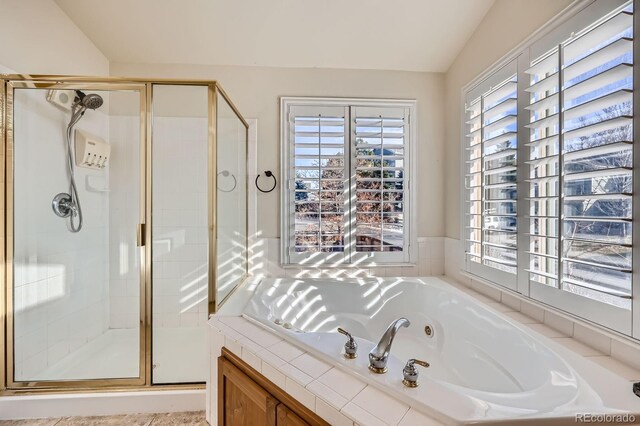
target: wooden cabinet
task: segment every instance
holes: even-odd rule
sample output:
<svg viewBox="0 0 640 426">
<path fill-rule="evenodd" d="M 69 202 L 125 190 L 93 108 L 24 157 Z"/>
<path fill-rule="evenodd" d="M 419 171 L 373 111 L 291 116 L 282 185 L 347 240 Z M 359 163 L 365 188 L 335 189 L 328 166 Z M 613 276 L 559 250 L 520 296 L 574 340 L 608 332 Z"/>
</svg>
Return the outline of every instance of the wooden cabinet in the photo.
<svg viewBox="0 0 640 426">
<path fill-rule="evenodd" d="M 218 358 L 218 426 L 327 426 L 330 425 L 310 410 L 271 382 L 232 353 L 223 348 L 222 356 Z"/>
<path fill-rule="evenodd" d="M 276 411 L 277 417 L 277 426 L 304 426 L 310 424 L 303 420 L 292 411 L 283 404 L 279 404 Z"/>
<path fill-rule="evenodd" d="M 221 377 L 220 389 L 223 406 L 224 425 L 234 426 L 249 425 L 259 425 L 272 426 L 276 425 L 276 408 L 279 402 L 231 363 L 221 358 L 219 365 L 219 373 Z"/>
</svg>

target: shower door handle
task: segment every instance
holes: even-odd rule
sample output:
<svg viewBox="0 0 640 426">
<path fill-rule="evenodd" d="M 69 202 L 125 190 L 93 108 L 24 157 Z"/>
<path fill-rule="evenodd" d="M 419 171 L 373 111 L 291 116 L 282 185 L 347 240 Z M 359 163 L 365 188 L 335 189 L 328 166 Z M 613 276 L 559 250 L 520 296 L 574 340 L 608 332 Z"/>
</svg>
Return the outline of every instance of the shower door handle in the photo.
<svg viewBox="0 0 640 426">
<path fill-rule="evenodd" d="M 146 242 L 146 224 L 140 222 L 137 226 L 137 247 L 141 247 L 145 246 Z"/>
</svg>

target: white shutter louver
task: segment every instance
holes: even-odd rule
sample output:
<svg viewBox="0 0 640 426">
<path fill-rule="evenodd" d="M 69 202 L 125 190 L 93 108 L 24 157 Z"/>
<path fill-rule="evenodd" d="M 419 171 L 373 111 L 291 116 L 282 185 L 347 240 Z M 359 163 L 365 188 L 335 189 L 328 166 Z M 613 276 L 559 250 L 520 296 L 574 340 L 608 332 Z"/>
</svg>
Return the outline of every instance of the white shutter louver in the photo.
<svg viewBox="0 0 640 426">
<path fill-rule="evenodd" d="M 630 305 L 632 269 L 632 255 L 633 111 L 633 11 L 629 6 L 606 17 L 573 36 L 544 57 L 534 61 L 530 70 L 530 125 L 529 161 L 530 183 L 530 280 L 586 297 L 622 307 Z"/>
</svg>

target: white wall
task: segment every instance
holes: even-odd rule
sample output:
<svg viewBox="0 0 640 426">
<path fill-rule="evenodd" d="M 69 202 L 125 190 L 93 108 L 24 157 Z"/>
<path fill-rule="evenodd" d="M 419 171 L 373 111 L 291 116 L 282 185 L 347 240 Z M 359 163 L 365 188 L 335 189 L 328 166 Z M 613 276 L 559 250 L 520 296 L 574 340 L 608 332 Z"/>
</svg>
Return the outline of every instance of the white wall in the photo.
<svg viewBox="0 0 640 426">
<path fill-rule="evenodd" d="M 52 0 L 0 0 L 0 73 L 2 68 L 11 70 L 16 73 L 33 74 L 105 75 L 109 75 L 109 61 Z"/>
<path fill-rule="evenodd" d="M 446 237 L 460 238 L 460 192 L 462 188 L 460 180 L 461 150 L 462 88 L 571 3 L 571 0 L 497 0 L 446 73 L 445 78 L 444 114 L 445 120 L 445 145 L 444 190 L 447 195 L 445 199 Z"/>
<path fill-rule="evenodd" d="M 444 212 L 441 206 L 444 200 L 443 186 L 444 134 L 443 97 L 444 75 L 437 73 L 355 70 L 270 68 L 254 67 L 111 63 L 111 76 L 132 76 L 212 79 L 218 80 L 245 117 L 258 119 L 258 171 L 271 170 L 279 176 L 280 141 L 279 132 L 279 96 L 320 96 L 394 98 L 418 99 L 417 180 L 416 184 L 418 220 L 418 236 L 429 237 L 443 236 L 444 232 Z M 279 236 L 279 189 L 269 194 L 259 194 L 257 228 L 262 237 L 274 238 Z"/>
</svg>

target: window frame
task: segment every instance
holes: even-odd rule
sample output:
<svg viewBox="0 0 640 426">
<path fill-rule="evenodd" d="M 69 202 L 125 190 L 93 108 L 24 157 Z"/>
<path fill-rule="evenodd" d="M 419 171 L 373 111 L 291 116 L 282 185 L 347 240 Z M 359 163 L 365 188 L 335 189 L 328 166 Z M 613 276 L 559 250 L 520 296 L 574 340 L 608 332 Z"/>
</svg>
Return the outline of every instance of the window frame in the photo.
<svg viewBox="0 0 640 426">
<path fill-rule="evenodd" d="M 417 101 L 408 99 L 339 98 L 332 97 L 280 97 L 280 156 L 281 161 L 280 180 L 281 184 L 280 223 L 280 264 L 284 267 L 316 267 L 329 268 L 395 266 L 415 266 L 417 259 L 417 226 L 415 179 L 416 169 L 415 165 L 417 138 Z M 403 222 L 404 248 L 402 252 L 357 252 L 353 249 L 344 250 L 342 259 L 322 254 L 304 253 L 291 255 L 290 250 L 295 234 L 293 230 L 292 199 L 292 192 L 295 185 L 293 158 L 290 151 L 293 144 L 290 110 L 295 107 L 326 108 L 342 108 L 346 109 L 345 124 L 345 153 L 347 181 L 349 186 L 355 185 L 355 150 L 353 146 L 355 139 L 355 129 L 352 124 L 356 116 L 351 112 L 358 107 L 375 108 L 405 108 L 408 122 L 405 131 L 405 161 L 404 217 Z M 351 223 L 355 221 L 355 207 L 348 196 L 345 211 L 347 222 L 344 234 L 352 233 Z"/>
<path fill-rule="evenodd" d="M 622 0 L 600 3 L 594 0 L 581 0 L 573 3 L 470 82 L 462 87 L 460 102 L 462 106 L 459 119 L 461 140 L 460 185 L 464 190 L 466 170 L 465 165 L 467 141 L 465 129 L 466 113 L 464 106 L 469 92 L 478 86 L 511 61 L 518 60 L 518 164 L 518 215 L 517 254 L 517 283 L 515 287 L 503 284 L 503 280 L 467 267 L 467 248 L 465 230 L 468 199 L 465 191 L 461 191 L 459 224 L 460 234 L 460 256 L 462 263 L 463 274 L 483 280 L 524 297 L 546 305 L 553 309 L 629 337 L 640 339 L 640 228 L 636 212 L 632 234 L 633 248 L 632 257 L 631 310 L 620 308 L 531 280 L 528 272 L 529 260 L 528 212 L 529 208 L 528 194 L 529 154 L 527 145 L 530 137 L 527 127 L 529 115 L 521 115 L 528 112 L 525 108 L 529 99 L 525 90 L 528 85 L 528 75 L 524 72 L 530 65 L 530 60 L 540 56 L 540 52 L 535 50 L 537 44 L 556 37 L 564 32 L 573 17 L 579 22 L 586 19 L 587 24 L 598 21 L 605 14 L 600 14 L 604 9 L 611 11 L 627 2 Z M 640 0 L 634 0 L 633 30 L 634 34 L 633 54 L 636 61 L 640 58 L 640 16 Z M 633 154 L 634 185 L 633 206 L 640 206 L 640 148 L 635 147 Z M 640 80 L 640 64 L 634 62 L 633 73 L 633 105 L 640 109 L 640 96 L 636 82 Z M 633 126 L 634 143 L 640 143 L 640 126 Z M 577 15 L 591 7 L 581 18 Z"/>
</svg>

